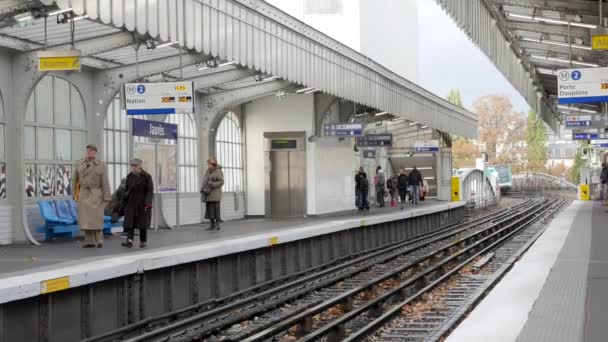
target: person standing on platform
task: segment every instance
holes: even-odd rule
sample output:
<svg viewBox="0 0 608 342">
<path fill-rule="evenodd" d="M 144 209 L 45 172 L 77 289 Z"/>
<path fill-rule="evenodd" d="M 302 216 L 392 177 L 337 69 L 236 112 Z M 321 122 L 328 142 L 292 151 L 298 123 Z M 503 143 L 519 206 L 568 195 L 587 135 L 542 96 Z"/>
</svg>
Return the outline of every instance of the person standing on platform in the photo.
<svg viewBox="0 0 608 342">
<path fill-rule="evenodd" d="M 142 169 L 142 160 L 136 158 L 130 161 L 131 171 L 127 176 L 125 194 L 123 198 L 124 216 L 124 222 L 123 226 L 127 234 L 127 240 L 121 244 L 129 248 L 133 247 L 134 234 L 135 229 L 139 229 L 140 237 L 140 248 L 146 247 L 147 241 L 147 230 L 150 226 L 151 222 L 151 215 L 154 193 L 154 187 L 151 175 Z"/>
<path fill-rule="evenodd" d="M 207 161 L 208 167 L 203 179 L 203 185 L 201 189 L 201 200 L 206 203 L 205 218 L 211 221 L 210 227 L 206 230 L 220 230 L 221 209 L 220 205 L 222 196 L 222 188 L 224 184 L 224 176 L 220 166 L 215 158 L 212 158 Z"/>
<path fill-rule="evenodd" d="M 382 166 L 378 166 L 376 170 L 376 198 L 378 205 L 378 207 L 384 207 L 385 205 L 384 201 L 386 180 L 384 172 L 381 167 Z"/>
<path fill-rule="evenodd" d="M 86 157 L 77 162 L 74 167 L 73 182 L 72 189 L 74 189 L 73 196 L 78 205 L 78 223 L 80 227 L 84 232 L 85 238 L 84 242 L 81 247 L 86 248 L 90 248 L 95 247 L 99 248 L 103 247 L 104 210 L 106 206 L 111 200 L 111 196 L 106 166 L 104 162 L 96 159 L 97 149 L 96 145 L 88 145 L 86 148 Z"/>
<path fill-rule="evenodd" d="M 420 172 L 417 170 L 416 166 L 414 166 L 408 177 L 408 180 L 411 187 L 411 194 L 413 201 L 413 205 L 418 205 L 420 198 L 420 189 L 423 184 L 422 176 Z"/>
<path fill-rule="evenodd" d="M 394 177 L 390 177 L 387 181 L 387 187 L 390 197 L 390 206 L 392 207 L 396 207 L 397 199 L 397 178 L 393 176 Z"/>
<path fill-rule="evenodd" d="M 401 202 L 401 210 L 403 210 L 406 202 L 406 200 L 408 189 L 409 182 L 408 181 L 408 177 L 406 174 L 404 169 L 400 169 L 399 172 L 400 173 L 397 179 L 397 186 Z"/>
<path fill-rule="evenodd" d="M 368 197 L 369 193 L 369 181 L 363 167 L 359 167 L 359 172 L 355 175 L 356 189 L 355 187 L 357 202 L 357 206 L 359 210 L 368 210 L 370 209 Z"/>
<path fill-rule="evenodd" d="M 602 166 L 601 175 L 600 175 L 602 194 L 601 193 L 603 204 L 603 205 L 607 205 L 608 203 L 608 163 L 603 161 Z"/>
</svg>

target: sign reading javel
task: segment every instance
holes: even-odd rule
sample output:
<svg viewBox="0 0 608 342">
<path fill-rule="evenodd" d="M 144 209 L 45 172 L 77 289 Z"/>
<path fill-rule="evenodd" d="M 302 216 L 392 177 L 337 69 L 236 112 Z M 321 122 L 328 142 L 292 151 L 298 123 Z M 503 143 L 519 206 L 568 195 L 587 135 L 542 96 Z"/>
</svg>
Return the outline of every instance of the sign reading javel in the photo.
<svg viewBox="0 0 608 342">
<path fill-rule="evenodd" d="M 560 104 L 588 103 L 599 102 L 608 102 L 608 68 L 602 68 L 563 69 L 558 71 L 558 100 Z"/>
<path fill-rule="evenodd" d="M 38 52 L 39 65 L 39 71 L 80 71 L 81 67 L 81 60 L 80 56 L 81 54 L 79 50 L 71 50 L 69 51 L 42 51 Z"/>
<path fill-rule="evenodd" d="M 179 114 L 194 113 L 194 91 L 192 82 L 160 82 L 158 83 L 131 83 L 125 85 L 125 108 L 128 115 L 144 115 L 167 114 Z"/>
</svg>

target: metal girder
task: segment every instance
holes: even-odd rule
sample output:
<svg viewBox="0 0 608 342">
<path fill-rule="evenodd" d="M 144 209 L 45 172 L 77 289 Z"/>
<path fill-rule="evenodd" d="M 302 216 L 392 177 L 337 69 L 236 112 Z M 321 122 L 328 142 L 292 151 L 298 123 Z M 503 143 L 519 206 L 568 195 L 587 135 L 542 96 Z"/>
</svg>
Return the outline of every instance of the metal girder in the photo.
<svg viewBox="0 0 608 342">
<path fill-rule="evenodd" d="M 129 32 L 120 32 L 116 33 L 100 36 L 75 42 L 75 49 L 80 50 L 82 56 L 89 56 L 112 50 L 132 44 L 136 42 L 133 34 Z M 49 47 L 49 50 L 62 50 L 70 44 L 61 44 L 61 45 Z"/>
<path fill-rule="evenodd" d="M 560 46 L 520 40 L 520 46 L 527 50 L 535 50 L 540 51 L 552 53 L 558 53 L 564 55 L 568 55 L 569 51 L 569 48 L 564 46 Z M 582 57 L 585 62 L 589 62 L 596 63 L 602 58 L 602 53 L 597 51 L 584 50 L 580 49 L 572 49 L 572 59 L 577 61 L 578 57 Z"/>
<path fill-rule="evenodd" d="M 559 12 L 566 14 L 598 15 L 599 11 L 599 5 L 597 1 L 587 1 L 565 0 L 557 1 L 559 0 L 494 0 L 497 4 L 505 6 L 514 6 L 526 8 L 535 8 Z"/>
<path fill-rule="evenodd" d="M 509 30 L 514 31 L 521 31 L 536 32 L 544 34 L 557 35 L 568 37 L 568 27 L 560 25 L 552 25 L 540 23 L 532 23 L 516 21 L 509 21 L 508 26 Z M 588 42 L 590 37 L 589 30 L 585 28 L 575 27 L 571 27 L 571 37 L 576 38 L 582 39 L 583 41 Z"/>
<path fill-rule="evenodd" d="M 200 90 L 212 87 L 221 84 L 242 79 L 256 74 L 258 72 L 248 69 L 237 68 L 237 69 L 216 72 L 211 74 L 207 74 L 193 79 L 194 85 L 194 89 Z"/>
</svg>

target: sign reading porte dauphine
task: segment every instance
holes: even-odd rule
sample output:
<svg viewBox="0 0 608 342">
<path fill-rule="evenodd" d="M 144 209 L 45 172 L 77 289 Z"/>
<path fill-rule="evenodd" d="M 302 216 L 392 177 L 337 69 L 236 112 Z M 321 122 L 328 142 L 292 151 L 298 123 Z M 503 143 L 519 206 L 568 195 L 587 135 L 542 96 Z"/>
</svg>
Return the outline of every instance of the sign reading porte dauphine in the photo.
<svg viewBox="0 0 608 342">
<path fill-rule="evenodd" d="M 125 108 L 128 115 L 144 115 L 167 114 L 181 114 L 194 113 L 194 91 L 192 82 L 161 82 L 159 83 L 131 83 L 125 85 Z"/>
<path fill-rule="evenodd" d="M 599 102 L 608 102 L 608 68 L 582 68 L 580 69 L 564 69 L 558 71 L 558 99 L 560 104 L 590 103 Z"/>
</svg>

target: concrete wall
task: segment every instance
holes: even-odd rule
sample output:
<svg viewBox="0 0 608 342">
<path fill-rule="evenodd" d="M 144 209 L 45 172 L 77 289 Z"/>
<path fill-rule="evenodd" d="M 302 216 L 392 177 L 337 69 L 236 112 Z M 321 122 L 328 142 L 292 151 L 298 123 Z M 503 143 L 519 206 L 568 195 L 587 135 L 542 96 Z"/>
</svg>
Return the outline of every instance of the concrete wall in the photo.
<svg viewBox="0 0 608 342">
<path fill-rule="evenodd" d="M 247 215 L 256 216 L 265 215 L 264 152 L 264 133 L 271 132 L 295 132 L 305 130 L 307 137 L 313 134 L 314 128 L 314 100 L 312 95 L 288 95 L 285 100 L 279 100 L 273 96 L 266 97 L 246 105 L 245 110 L 247 185 L 246 201 L 247 205 Z M 313 143 L 307 142 L 306 173 L 307 215 L 317 215 L 354 209 L 354 184 L 355 156 L 352 139 L 339 140 L 334 138 L 321 138 Z"/>
</svg>

